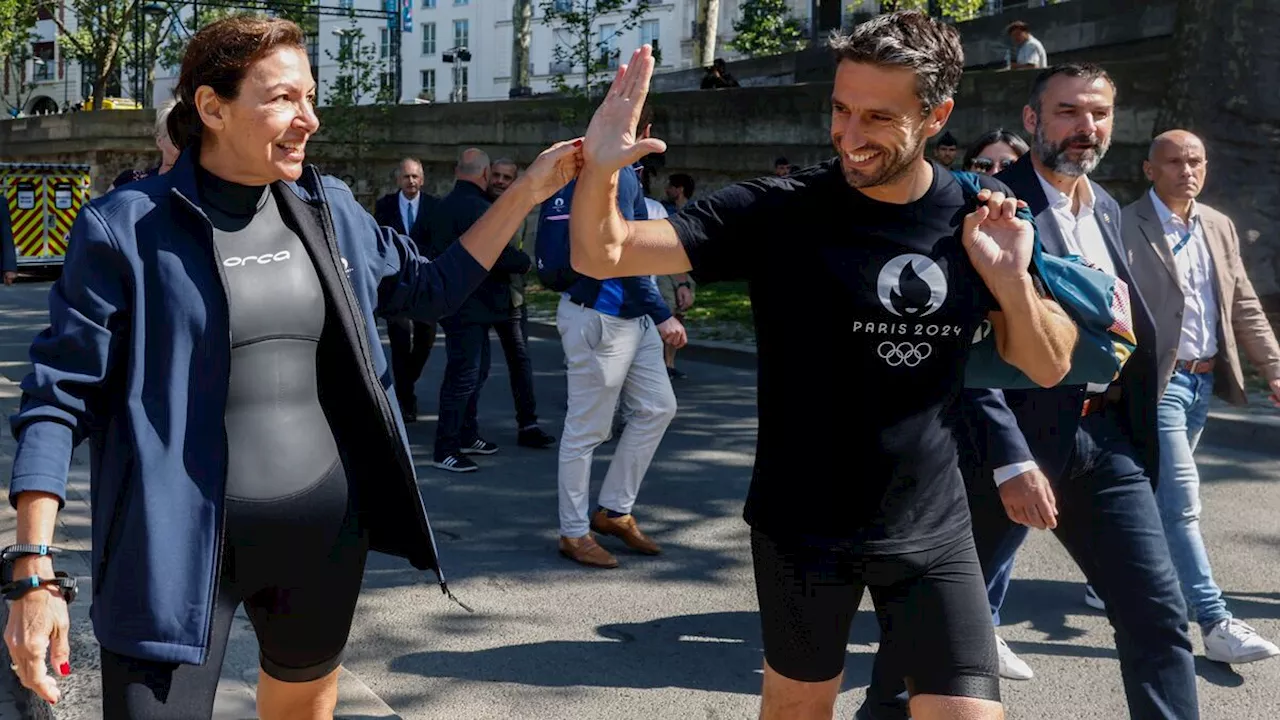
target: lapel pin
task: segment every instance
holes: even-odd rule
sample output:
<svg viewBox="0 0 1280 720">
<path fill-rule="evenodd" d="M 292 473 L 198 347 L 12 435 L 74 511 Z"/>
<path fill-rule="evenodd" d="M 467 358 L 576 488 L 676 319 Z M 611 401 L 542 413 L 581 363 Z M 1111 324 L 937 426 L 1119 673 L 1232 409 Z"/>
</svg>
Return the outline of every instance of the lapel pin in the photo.
<svg viewBox="0 0 1280 720">
<path fill-rule="evenodd" d="M 1112 222 L 1110 218 L 1109 213 L 1105 212 L 1103 214 L 1103 218 L 1104 222 L 1108 223 Z"/>
</svg>

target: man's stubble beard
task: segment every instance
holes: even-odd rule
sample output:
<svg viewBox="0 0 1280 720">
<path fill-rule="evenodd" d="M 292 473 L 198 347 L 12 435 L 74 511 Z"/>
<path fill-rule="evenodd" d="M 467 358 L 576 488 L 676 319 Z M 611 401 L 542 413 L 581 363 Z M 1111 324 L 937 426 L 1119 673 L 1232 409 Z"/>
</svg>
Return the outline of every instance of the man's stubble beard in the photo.
<svg viewBox="0 0 1280 720">
<path fill-rule="evenodd" d="M 836 145 L 836 151 L 841 160 L 841 169 L 848 186 L 858 189 L 889 185 L 901 179 L 910 171 L 913 164 L 922 158 L 925 145 L 925 139 L 922 132 L 912 136 L 913 141 L 907 146 L 895 151 L 879 145 L 871 146 L 881 153 L 885 161 L 881 170 L 874 176 L 865 176 L 850 172 L 843 165 L 844 152 Z"/>
<path fill-rule="evenodd" d="M 1090 140 L 1088 136 L 1080 135 L 1073 135 L 1056 144 L 1046 138 L 1042 125 L 1037 124 L 1034 137 L 1035 144 L 1033 150 L 1045 167 L 1058 174 L 1073 177 L 1085 176 L 1093 172 L 1101 162 L 1109 148 L 1110 138 L 1097 142 L 1095 147 L 1082 153 L 1079 162 L 1067 158 L 1068 146 L 1074 142 Z"/>
</svg>

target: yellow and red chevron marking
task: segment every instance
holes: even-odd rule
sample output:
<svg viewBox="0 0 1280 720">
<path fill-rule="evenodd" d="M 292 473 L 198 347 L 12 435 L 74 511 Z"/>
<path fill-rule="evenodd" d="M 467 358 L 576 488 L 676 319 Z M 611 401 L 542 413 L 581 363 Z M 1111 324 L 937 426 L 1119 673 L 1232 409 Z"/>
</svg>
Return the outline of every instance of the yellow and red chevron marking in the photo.
<svg viewBox="0 0 1280 720">
<path fill-rule="evenodd" d="M 61 177 L 53 176 L 47 178 L 47 210 L 52 220 L 47 236 L 47 243 L 50 254 L 57 256 L 65 255 L 72 225 L 80 209 L 87 200 L 87 178 L 72 176 Z M 60 186 L 65 187 L 69 186 L 71 195 L 71 206 L 62 210 L 56 204 L 57 190 Z"/>
<path fill-rule="evenodd" d="M 44 213 L 44 194 L 45 186 L 44 177 L 39 175 L 10 175 L 4 178 L 4 195 L 9 208 L 15 246 L 17 257 L 40 257 L 45 251 Z M 18 205 L 18 195 L 19 185 L 25 182 L 31 183 L 34 188 L 35 203 L 32 209 L 20 209 Z"/>
</svg>

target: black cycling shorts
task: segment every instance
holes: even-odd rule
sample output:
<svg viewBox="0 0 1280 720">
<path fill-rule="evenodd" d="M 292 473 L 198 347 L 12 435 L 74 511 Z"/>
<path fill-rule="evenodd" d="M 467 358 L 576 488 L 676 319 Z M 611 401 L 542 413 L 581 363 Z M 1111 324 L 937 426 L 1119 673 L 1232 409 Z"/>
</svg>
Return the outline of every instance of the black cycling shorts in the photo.
<svg viewBox="0 0 1280 720">
<path fill-rule="evenodd" d="M 290 497 L 268 501 L 250 501 L 228 498 L 221 574 L 215 599 L 211 644 L 205 665 L 195 666 L 141 660 L 101 650 L 104 718 L 138 720 L 183 720 L 210 716 L 235 612 L 242 602 L 258 639 L 260 667 L 272 678 L 286 682 L 306 682 L 325 677 L 340 665 L 360 592 L 368 544 L 348 495 L 347 479 L 339 462 L 320 482 Z"/>
<path fill-rule="evenodd" d="M 998 655 L 984 580 L 971 536 L 926 551 L 896 555 L 866 555 L 832 543 L 779 542 L 753 530 L 752 547 L 766 661 L 773 670 L 793 681 L 820 682 L 836 678 L 844 669 L 850 627 L 865 588 L 870 590 L 881 631 L 881 668 L 904 679 L 910 694 L 945 695 L 999 701 Z"/>
</svg>

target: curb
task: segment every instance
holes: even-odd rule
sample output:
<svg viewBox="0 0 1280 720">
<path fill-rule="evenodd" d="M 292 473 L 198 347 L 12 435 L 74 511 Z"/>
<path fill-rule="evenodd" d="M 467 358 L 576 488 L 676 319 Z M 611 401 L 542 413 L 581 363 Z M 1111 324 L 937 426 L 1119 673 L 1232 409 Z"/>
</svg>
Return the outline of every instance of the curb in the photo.
<svg viewBox="0 0 1280 720">
<path fill-rule="evenodd" d="M 1207 423 L 1202 438 L 1206 444 L 1240 451 L 1274 453 L 1280 450 L 1280 412 L 1272 412 L 1268 400 L 1260 395 L 1250 396 L 1250 405 L 1244 408 L 1234 407 L 1217 398 L 1213 399 Z M 755 345 L 703 340 L 690 340 L 680 355 L 690 360 L 744 369 L 754 369 L 758 366 Z M 530 317 L 528 325 L 530 335 L 550 339 L 558 339 L 559 335 L 554 323 Z"/>
</svg>

